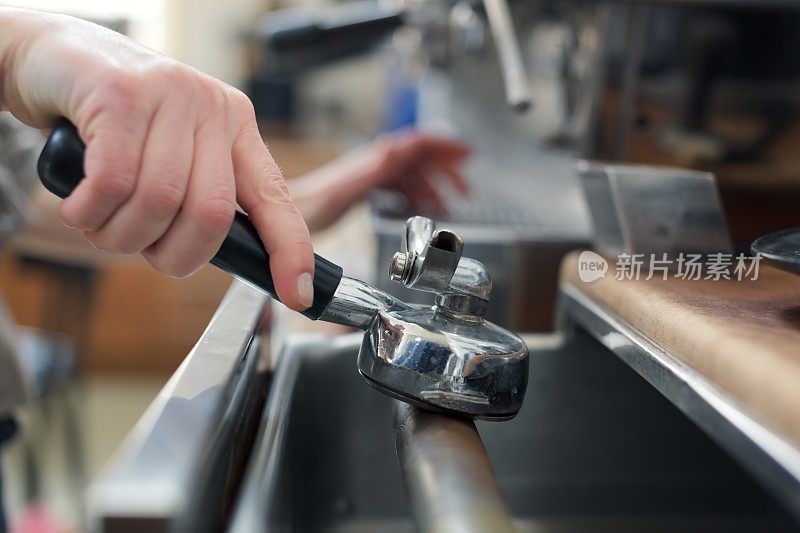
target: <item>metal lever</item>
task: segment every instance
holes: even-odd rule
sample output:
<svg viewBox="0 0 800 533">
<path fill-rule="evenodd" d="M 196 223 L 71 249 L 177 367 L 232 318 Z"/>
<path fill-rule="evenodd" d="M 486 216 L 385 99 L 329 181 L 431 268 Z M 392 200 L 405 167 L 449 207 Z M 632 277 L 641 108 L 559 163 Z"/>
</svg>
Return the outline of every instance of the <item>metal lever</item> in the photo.
<svg viewBox="0 0 800 533">
<path fill-rule="evenodd" d="M 463 241 L 457 234 L 445 229 L 434 231 L 434 222 L 426 217 L 414 216 L 406 221 L 402 242 L 401 252 L 395 253 L 389 268 L 389 276 L 392 280 L 400 282 L 410 288 L 431 292 L 439 292 L 447 287 L 457 268 L 463 251 Z"/>
<path fill-rule="evenodd" d="M 481 318 L 485 313 L 491 290 L 491 280 L 483 264 L 472 259 L 462 257 L 464 242 L 458 234 L 446 229 L 434 230 L 434 222 L 426 217 L 416 216 L 406 221 L 402 244 L 402 251 L 395 254 L 389 267 L 389 279 L 402 283 L 409 288 L 436 293 L 436 303 L 439 307 L 465 315 Z"/>
<path fill-rule="evenodd" d="M 483 0 L 489 24 L 497 50 L 504 80 L 507 103 L 516 111 L 523 112 L 530 108 L 532 101 L 528 78 L 507 0 Z"/>
</svg>

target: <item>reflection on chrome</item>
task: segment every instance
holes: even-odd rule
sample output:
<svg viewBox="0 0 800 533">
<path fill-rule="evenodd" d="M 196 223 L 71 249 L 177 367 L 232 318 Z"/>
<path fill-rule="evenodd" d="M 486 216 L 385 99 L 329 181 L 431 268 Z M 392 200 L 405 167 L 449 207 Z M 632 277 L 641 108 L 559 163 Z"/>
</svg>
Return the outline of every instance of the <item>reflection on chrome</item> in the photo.
<svg viewBox="0 0 800 533">
<path fill-rule="evenodd" d="M 359 280 L 343 278 L 331 302 L 320 319 L 362 329 L 365 333 L 358 360 L 359 371 L 375 388 L 410 403 L 478 418 L 501 420 L 513 417 L 520 408 L 526 391 L 529 361 L 527 347 L 519 337 L 483 319 L 491 290 L 491 281 L 485 268 L 479 261 L 461 257 L 463 242 L 459 236 L 447 230 L 434 230 L 433 221 L 415 216 L 406 224 L 402 248 L 390 266 L 390 277 L 410 288 L 434 293 L 435 305 L 409 305 Z"/>
</svg>

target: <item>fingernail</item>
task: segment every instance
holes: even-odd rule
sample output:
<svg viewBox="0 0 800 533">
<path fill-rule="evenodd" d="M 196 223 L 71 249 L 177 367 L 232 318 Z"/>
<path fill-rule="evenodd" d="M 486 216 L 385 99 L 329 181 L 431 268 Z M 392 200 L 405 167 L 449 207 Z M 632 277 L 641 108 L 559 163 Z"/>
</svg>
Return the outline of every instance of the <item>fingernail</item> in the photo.
<svg viewBox="0 0 800 533">
<path fill-rule="evenodd" d="M 301 304 L 306 308 L 310 307 L 313 303 L 314 296 L 313 279 L 310 273 L 303 273 L 299 275 L 297 283 L 298 285 L 298 297 Z"/>
<path fill-rule="evenodd" d="M 69 224 L 71 223 L 64 222 L 65 227 L 66 227 L 70 229 L 75 229 L 76 227 L 76 226 Z"/>
</svg>

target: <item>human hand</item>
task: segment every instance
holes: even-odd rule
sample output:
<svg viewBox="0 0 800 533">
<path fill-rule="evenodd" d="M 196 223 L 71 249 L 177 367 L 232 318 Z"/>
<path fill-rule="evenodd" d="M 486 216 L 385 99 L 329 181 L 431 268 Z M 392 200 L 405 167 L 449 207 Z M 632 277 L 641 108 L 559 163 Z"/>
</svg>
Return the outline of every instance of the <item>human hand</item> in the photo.
<svg viewBox="0 0 800 533">
<path fill-rule="evenodd" d="M 314 260 L 308 229 L 291 198 L 280 171 L 260 138 L 251 103 L 243 93 L 190 67 L 145 48 L 116 33 L 75 18 L 0 7 L 0 104 L 29 126 L 50 128 L 61 115 L 73 121 L 87 147 L 84 167 L 86 176 L 72 194 L 61 203 L 59 214 L 67 225 L 83 229 L 87 239 L 99 249 L 123 253 L 140 252 L 156 269 L 173 276 L 186 276 L 200 268 L 216 253 L 230 228 L 237 202 L 248 213 L 270 256 L 270 267 L 278 295 L 286 306 L 299 311 L 312 304 Z"/>
<path fill-rule="evenodd" d="M 450 181 L 461 194 L 468 194 L 469 185 L 460 172 L 461 165 L 470 152 L 470 148 L 458 141 L 411 131 L 385 135 L 372 143 L 362 146 L 299 178 L 291 180 L 290 185 L 294 197 L 311 230 L 319 230 L 329 226 L 355 204 L 361 201 L 375 188 L 386 188 L 398 190 L 405 195 L 412 210 L 430 208 L 442 210 L 445 205 L 438 186 L 441 180 Z"/>
<path fill-rule="evenodd" d="M 459 169 L 471 151 L 468 146 L 455 140 L 412 131 L 407 131 L 379 139 L 369 149 L 372 168 L 369 173 L 372 186 L 399 190 L 407 197 L 411 209 L 431 208 L 441 211 L 445 209 L 446 205 L 437 182 L 443 180 L 450 183 L 462 194 L 469 194 L 469 185 Z"/>
</svg>

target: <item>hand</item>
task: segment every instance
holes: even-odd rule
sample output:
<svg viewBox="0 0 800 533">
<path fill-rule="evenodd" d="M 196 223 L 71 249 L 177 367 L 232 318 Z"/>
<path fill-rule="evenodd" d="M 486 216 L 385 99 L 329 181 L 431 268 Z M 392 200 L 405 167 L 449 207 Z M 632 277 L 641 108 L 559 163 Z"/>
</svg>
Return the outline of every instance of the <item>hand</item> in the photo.
<svg viewBox="0 0 800 533">
<path fill-rule="evenodd" d="M 460 166 L 471 151 L 467 146 L 457 141 L 411 131 L 386 136 L 373 143 L 357 149 L 322 167 L 300 178 L 291 180 L 290 185 L 293 194 L 311 230 L 322 229 L 336 220 L 350 207 L 363 199 L 372 190 L 380 187 L 397 189 L 405 194 L 412 209 L 431 206 L 437 209 L 444 209 L 444 203 L 436 183 L 441 179 L 449 181 L 463 194 L 469 193 L 469 185 L 460 173 Z"/>
<path fill-rule="evenodd" d="M 66 116 L 75 124 L 86 146 L 85 178 L 59 208 L 65 224 L 85 230 L 85 237 L 99 249 L 123 253 L 140 252 L 156 269 L 173 276 L 186 276 L 200 268 L 216 253 L 230 228 L 237 203 L 249 214 L 270 256 L 270 266 L 277 291 L 284 305 L 299 311 L 312 304 L 314 259 L 308 229 L 291 198 L 280 171 L 260 138 L 251 103 L 243 93 L 194 69 L 138 45 L 117 33 L 74 18 L 0 7 L 0 104 L 32 127 L 50 128 L 59 116 Z"/>
<path fill-rule="evenodd" d="M 470 153 L 469 147 L 457 141 L 412 131 L 408 131 L 381 139 L 372 147 L 374 162 L 374 168 L 371 173 L 373 186 L 396 189 L 404 193 L 411 209 L 430 208 L 441 211 L 446 210 L 446 204 L 437 185 L 437 181 L 443 179 L 450 182 L 461 194 L 469 193 L 469 185 L 459 170 L 464 160 Z"/>
</svg>

